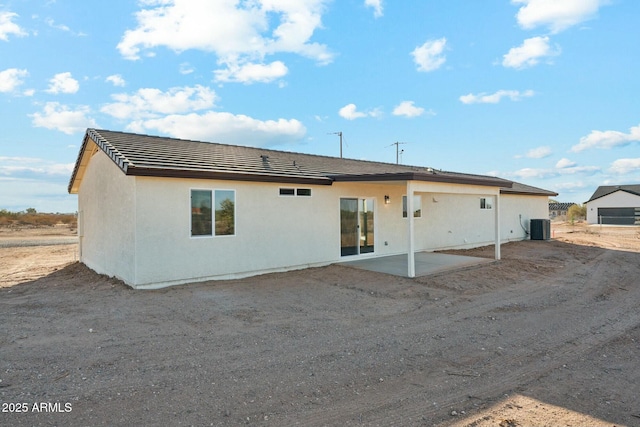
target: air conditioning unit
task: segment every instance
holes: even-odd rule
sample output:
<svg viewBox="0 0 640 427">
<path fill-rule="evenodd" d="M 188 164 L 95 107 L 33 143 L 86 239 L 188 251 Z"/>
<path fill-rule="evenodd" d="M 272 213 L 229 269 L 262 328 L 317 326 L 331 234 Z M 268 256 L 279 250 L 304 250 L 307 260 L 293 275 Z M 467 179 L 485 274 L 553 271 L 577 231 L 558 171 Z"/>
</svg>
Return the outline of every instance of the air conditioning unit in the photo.
<svg viewBox="0 0 640 427">
<path fill-rule="evenodd" d="M 531 240 L 550 240 L 551 236 L 550 227 L 550 219 L 530 219 L 530 235 Z"/>
</svg>

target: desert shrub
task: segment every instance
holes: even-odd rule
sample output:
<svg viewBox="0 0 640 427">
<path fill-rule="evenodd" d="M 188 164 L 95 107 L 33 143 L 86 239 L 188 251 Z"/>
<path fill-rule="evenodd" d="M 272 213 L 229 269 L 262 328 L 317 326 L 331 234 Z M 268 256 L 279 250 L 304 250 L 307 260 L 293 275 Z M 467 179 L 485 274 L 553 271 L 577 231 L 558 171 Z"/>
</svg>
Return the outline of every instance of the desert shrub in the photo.
<svg viewBox="0 0 640 427">
<path fill-rule="evenodd" d="M 77 227 L 77 219 L 75 214 L 45 213 L 39 213 L 33 208 L 29 208 L 25 211 L 19 212 L 12 212 L 5 209 L 0 210 L 0 226 L 20 225 L 21 226 L 33 226 L 38 227 L 53 226 L 57 224 L 63 224 L 68 225 L 71 227 Z"/>
<path fill-rule="evenodd" d="M 567 212 L 567 217 L 569 221 L 573 224 L 574 222 L 578 220 L 582 220 L 586 219 L 586 205 L 581 205 L 575 204 L 571 206 L 570 206 Z"/>
</svg>

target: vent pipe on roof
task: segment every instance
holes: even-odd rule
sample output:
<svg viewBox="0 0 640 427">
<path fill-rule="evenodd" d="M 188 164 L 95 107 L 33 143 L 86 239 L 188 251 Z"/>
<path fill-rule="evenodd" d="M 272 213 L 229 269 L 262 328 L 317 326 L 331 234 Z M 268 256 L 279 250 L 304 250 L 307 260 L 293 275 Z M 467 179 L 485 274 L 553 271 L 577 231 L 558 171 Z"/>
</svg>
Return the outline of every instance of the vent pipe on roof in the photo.
<svg viewBox="0 0 640 427">
<path fill-rule="evenodd" d="M 263 162 L 267 162 L 269 158 L 270 157 L 266 155 L 262 155 L 259 157 L 261 157 Z"/>
</svg>

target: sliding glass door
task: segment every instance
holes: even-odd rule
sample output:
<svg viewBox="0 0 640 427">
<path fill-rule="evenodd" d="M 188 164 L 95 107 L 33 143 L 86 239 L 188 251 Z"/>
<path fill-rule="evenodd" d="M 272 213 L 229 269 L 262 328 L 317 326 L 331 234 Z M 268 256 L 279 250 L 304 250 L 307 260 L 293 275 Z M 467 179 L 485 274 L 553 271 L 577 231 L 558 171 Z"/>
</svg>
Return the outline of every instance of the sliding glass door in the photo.
<svg viewBox="0 0 640 427">
<path fill-rule="evenodd" d="M 374 252 L 374 242 L 375 204 L 373 199 L 340 198 L 340 230 L 341 252 L 342 256 L 356 255 Z"/>
</svg>

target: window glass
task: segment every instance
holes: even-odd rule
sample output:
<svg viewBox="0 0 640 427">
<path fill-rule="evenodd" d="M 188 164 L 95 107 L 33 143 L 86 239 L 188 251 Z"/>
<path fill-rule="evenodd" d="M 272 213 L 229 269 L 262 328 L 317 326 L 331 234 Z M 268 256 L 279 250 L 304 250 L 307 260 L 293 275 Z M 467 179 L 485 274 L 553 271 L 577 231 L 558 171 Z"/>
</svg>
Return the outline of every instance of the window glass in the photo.
<svg viewBox="0 0 640 427">
<path fill-rule="evenodd" d="M 226 235 L 235 235 L 235 192 L 232 190 L 215 190 L 215 236 Z"/>
<path fill-rule="evenodd" d="M 191 190 L 191 236 L 212 236 L 212 193 L 208 190 Z"/>
<path fill-rule="evenodd" d="M 491 198 L 480 198 L 480 208 L 483 209 L 492 209 L 492 202 Z"/>
<path fill-rule="evenodd" d="M 297 191 L 297 196 L 311 196 L 311 189 L 309 188 L 298 188 Z"/>
<path fill-rule="evenodd" d="M 280 188 L 279 190 L 279 194 L 282 196 L 294 196 L 295 194 L 295 189 L 293 188 Z"/>
<path fill-rule="evenodd" d="M 421 217 L 421 212 L 422 200 L 421 195 L 414 195 L 413 202 L 414 214 L 414 218 L 418 218 Z M 402 196 L 403 210 L 403 218 L 407 218 L 407 196 Z"/>
</svg>

